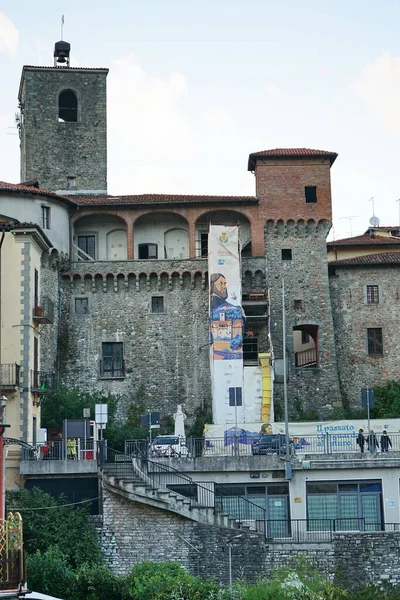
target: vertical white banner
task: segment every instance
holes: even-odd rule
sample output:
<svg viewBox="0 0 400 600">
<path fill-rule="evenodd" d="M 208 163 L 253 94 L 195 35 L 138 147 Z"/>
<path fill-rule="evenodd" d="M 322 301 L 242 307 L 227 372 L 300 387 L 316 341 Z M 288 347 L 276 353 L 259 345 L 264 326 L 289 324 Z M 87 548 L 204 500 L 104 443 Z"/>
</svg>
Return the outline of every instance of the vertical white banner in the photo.
<svg viewBox="0 0 400 600">
<path fill-rule="evenodd" d="M 209 231 L 208 244 L 209 259 L 208 257 L 210 304 L 209 314 L 210 320 L 210 340 L 211 344 L 210 359 L 213 407 L 213 418 L 214 424 L 232 423 L 234 425 L 244 421 L 243 368 L 243 330 L 241 276 L 238 227 L 234 226 L 211 226 Z"/>
</svg>

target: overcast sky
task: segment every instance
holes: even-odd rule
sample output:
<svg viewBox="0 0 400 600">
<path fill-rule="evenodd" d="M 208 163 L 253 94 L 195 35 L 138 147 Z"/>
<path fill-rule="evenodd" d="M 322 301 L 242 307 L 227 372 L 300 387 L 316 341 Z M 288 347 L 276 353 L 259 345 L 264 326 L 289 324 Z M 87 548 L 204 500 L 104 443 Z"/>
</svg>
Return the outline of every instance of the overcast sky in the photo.
<svg viewBox="0 0 400 600">
<path fill-rule="evenodd" d="M 400 2 L 396 0 L 337 0 L 333 3 L 310 0 L 95 0 L 70 0 L 59 5 L 52 0 L 1 0 L 0 12 L 0 180 L 19 182 L 19 147 L 14 121 L 22 65 L 53 65 L 53 44 L 60 39 L 61 15 L 65 12 L 64 39 L 71 43 L 72 66 L 108 67 L 108 192 L 113 194 L 170 193 L 254 195 L 254 176 L 247 172 L 248 153 L 278 147 L 307 147 L 338 152 L 339 156 L 332 169 L 334 236 L 339 238 L 364 231 L 373 212 L 371 196 L 382 225 L 399 225 L 400 171 L 399 167 L 400 117 Z"/>
</svg>

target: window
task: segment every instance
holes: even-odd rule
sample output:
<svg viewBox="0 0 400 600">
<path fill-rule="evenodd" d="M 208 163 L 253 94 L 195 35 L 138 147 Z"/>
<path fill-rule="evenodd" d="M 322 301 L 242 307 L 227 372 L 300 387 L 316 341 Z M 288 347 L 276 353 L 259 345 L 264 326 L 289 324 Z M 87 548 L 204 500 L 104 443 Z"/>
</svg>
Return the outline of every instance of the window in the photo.
<svg viewBox="0 0 400 600">
<path fill-rule="evenodd" d="M 66 90 L 61 92 L 59 96 L 59 105 L 58 118 L 60 122 L 77 122 L 78 112 L 78 105 L 77 98 L 75 94 L 72 90 Z"/>
<path fill-rule="evenodd" d="M 76 184 L 76 177 L 74 176 L 68 176 L 67 179 L 67 189 L 71 189 L 75 188 Z"/>
<path fill-rule="evenodd" d="M 316 203 L 317 201 L 317 187 L 315 186 L 305 186 L 305 195 L 306 203 Z"/>
<path fill-rule="evenodd" d="M 45 229 L 50 229 L 50 207 L 46 206 L 42 206 L 41 208 L 42 212 L 42 228 Z"/>
<path fill-rule="evenodd" d="M 242 388 L 240 387 L 229 387 L 229 406 L 242 406 Z"/>
<path fill-rule="evenodd" d="M 78 236 L 78 247 L 82 252 L 78 252 L 78 259 L 84 261 L 96 258 L 95 251 L 95 235 L 85 235 L 81 236 Z"/>
<path fill-rule="evenodd" d="M 366 290 L 367 304 L 378 304 L 380 300 L 379 297 L 380 296 L 379 291 L 379 286 L 377 285 L 366 285 Z"/>
<path fill-rule="evenodd" d="M 303 345 L 306 344 L 308 344 L 310 341 L 310 334 L 303 330 L 301 332 L 301 340 Z"/>
<path fill-rule="evenodd" d="M 86 296 L 81 298 L 75 298 L 75 314 L 78 315 L 88 315 L 89 313 L 89 300 Z"/>
<path fill-rule="evenodd" d="M 123 344 L 120 342 L 107 342 L 102 344 L 102 357 L 100 373 L 101 371 L 101 377 L 108 378 L 122 378 L 125 376 L 123 356 Z"/>
<path fill-rule="evenodd" d="M 258 362 L 258 338 L 253 336 L 249 337 L 243 339 L 243 361 L 248 362 Z"/>
<path fill-rule="evenodd" d="M 151 243 L 147 243 L 143 244 L 139 244 L 138 248 L 139 258 L 140 259 L 157 259 L 158 255 L 158 248 L 157 244 Z"/>
<path fill-rule="evenodd" d="M 164 297 L 162 296 L 153 296 L 151 299 L 151 312 L 159 314 L 164 313 Z"/>
<path fill-rule="evenodd" d="M 303 301 L 300 299 L 295 299 L 294 302 L 294 306 L 295 310 L 303 310 Z"/>
<path fill-rule="evenodd" d="M 201 233 L 200 236 L 200 256 L 203 257 L 207 257 L 208 255 L 208 233 Z"/>
<path fill-rule="evenodd" d="M 281 250 L 281 254 L 282 260 L 292 260 L 292 250 L 287 248 Z"/>
<path fill-rule="evenodd" d="M 373 531 L 380 530 L 382 518 L 381 483 L 377 481 L 373 482 L 311 483 L 307 483 L 307 505 L 308 527 L 310 531 L 333 529 L 338 531 L 359 530 Z"/>
<path fill-rule="evenodd" d="M 382 332 L 382 328 L 368 328 L 367 333 L 368 355 L 383 355 L 383 345 Z"/>
<path fill-rule="evenodd" d="M 34 269 L 34 308 L 36 308 L 39 304 L 39 274 L 37 269 Z"/>
</svg>

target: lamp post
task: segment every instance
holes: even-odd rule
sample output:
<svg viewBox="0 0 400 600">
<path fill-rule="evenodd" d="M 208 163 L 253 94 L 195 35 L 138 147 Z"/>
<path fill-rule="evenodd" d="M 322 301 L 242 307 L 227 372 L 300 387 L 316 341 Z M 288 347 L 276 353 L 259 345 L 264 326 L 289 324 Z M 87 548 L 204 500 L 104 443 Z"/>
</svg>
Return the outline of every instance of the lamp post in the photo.
<svg viewBox="0 0 400 600">
<path fill-rule="evenodd" d="M 289 434 L 288 411 L 287 381 L 287 372 L 286 349 L 286 319 L 285 296 L 285 287 L 284 280 L 282 277 L 282 322 L 283 366 L 284 399 L 285 436 L 286 451 L 285 456 L 285 476 L 287 480 L 291 480 L 293 476 L 292 471 L 292 466 L 290 454 L 290 441 Z"/>
<path fill-rule="evenodd" d="M 228 551 L 229 576 L 229 589 L 231 596 L 232 594 L 232 542 L 237 539 L 243 537 L 243 534 L 239 534 L 230 538 L 227 543 Z"/>
<path fill-rule="evenodd" d="M 3 435 L 6 428 L 11 426 L 4 423 L 4 413 L 6 405 L 7 399 L 3 394 L 0 398 L 0 519 L 4 520 L 5 516 L 5 492 L 6 488 L 5 481 L 5 471 L 4 448 L 4 442 Z"/>
</svg>

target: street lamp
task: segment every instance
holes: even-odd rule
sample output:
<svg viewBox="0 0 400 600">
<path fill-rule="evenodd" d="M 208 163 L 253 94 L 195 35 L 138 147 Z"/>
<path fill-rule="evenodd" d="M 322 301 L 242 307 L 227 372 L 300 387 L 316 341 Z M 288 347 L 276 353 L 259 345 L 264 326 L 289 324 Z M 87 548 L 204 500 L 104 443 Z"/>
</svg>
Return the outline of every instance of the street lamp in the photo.
<svg viewBox="0 0 400 600">
<path fill-rule="evenodd" d="M 241 538 L 244 534 L 243 533 L 234 536 L 230 538 L 227 542 L 228 551 L 229 571 L 229 587 L 230 593 L 232 596 L 232 542 L 237 539 Z"/>
<path fill-rule="evenodd" d="M 0 519 L 4 520 L 5 516 L 5 472 L 4 449 L 4 442 L 3 435 L 7 427 L 10 427 L 10 425 L 4 423 L 4 413 L 7 401 L 7 397 L 3 394 L 0 398 Z"/>
</svg>

